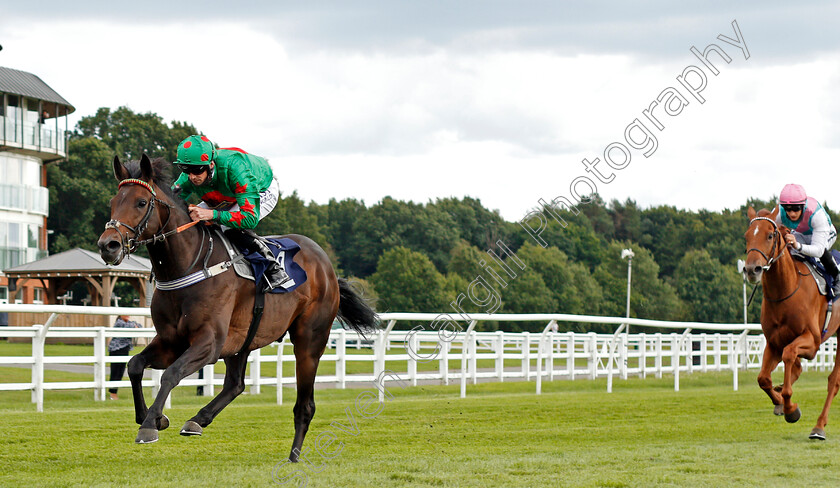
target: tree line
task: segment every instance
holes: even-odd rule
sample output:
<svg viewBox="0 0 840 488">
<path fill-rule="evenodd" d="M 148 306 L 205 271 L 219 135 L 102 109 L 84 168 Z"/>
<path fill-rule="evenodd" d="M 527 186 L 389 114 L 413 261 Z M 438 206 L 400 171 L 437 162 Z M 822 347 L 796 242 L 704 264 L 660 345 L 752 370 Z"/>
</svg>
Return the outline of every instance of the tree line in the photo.
<svg viewBox="0 0 840 488">
<path fill-rule="evenodd" d="M 771 208 L 774 200 L 749 199 L 740 209 L 717 212 L 681 210 L 669 205 L 641 209 L 632 199 L 606 202 L 596 195 L 593 202 L 578 206 L 578 212 L 560 211 L 565 227 L 555 223 L 542 230 L 545 247 L 532 238 L 518 222 L 509 222 L 471 197 L 437 199 L 422 203 L 385 198 L 371 205 L 355 199 L 305 203 L 295 191 L 282 196 L 276 207 L 256 228 L 260 235 L 294 233 L 307 235 L 326 249 L 339 275 L 353 279 L 380 311 L 423 312 L 563 313 L 611 316 L 625 316 L 628 262 L 620 257 L 623 249 L 633 249 L 630 315 L 638 318 L 726 323 L 743 323 L 743 282 L 735 263 L 745 256 L 743 234 L 747 227 L 746 207 Z M 111 162 L 116 154 L 122 159 L 137 159 L 142 153 L 174 161 L 177 144 L 186 136 L 201 133 L 186 121 L 167 124 L 154 113 L 138 114 L 123 106 L 115 110 L 104 108 L 80 120 L 68 143 L 68 160 L 47 167 L 50 199 L 49 228 L 55 231 L 49 246 L 51 254 L 78 247 L 96 251 L 96 241 L 110 215 L 109 201 L 115 191 Z M 481 324 L 486 329 L 541 331 L 543 324 L 501 322 Z M 610 328 L 581 324 L 560 324 L 561 330 L 606 331 Z M 758 322 L 760 292 L 749 308 L 749 322 Z"/>
</svg>

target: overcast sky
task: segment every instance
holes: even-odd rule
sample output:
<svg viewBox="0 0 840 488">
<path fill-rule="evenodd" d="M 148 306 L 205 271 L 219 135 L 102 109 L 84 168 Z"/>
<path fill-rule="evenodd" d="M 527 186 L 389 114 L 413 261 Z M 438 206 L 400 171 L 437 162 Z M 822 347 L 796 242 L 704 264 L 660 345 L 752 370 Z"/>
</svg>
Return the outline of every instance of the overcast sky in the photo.
<svg viewBox="0 0 840 488">
<path fill-rule="evenodd" d="M 191 123 L 221 146 L 238 146 L 287 167 L 284 194 L 296 190 L 304 201 L 355 198 L 371 206 L 385 196 L 422 203 L 438 197 L 474 197 L 512 221 L 521 219 L 542 200 L 580 197 L 590 191 L 586 176 L 606 200 L 631 198 L 644 207 L 665 204 L 691 209 L 737 208 L 750 197 L 770 198 L 787 182 L 800 182 L 815 197 L 840 210 L 833 172 L 840 153 L 840 104 L 835 92 L 840 83 L 840 42 L 835 23 L 840 17 L 838 2 L 679 2 L 657 1 L 412 2 L 388 1 L 298 3 L 259 1 L 190 4 L 150 1 L 115 7 L 113 2 L 0 2 L 0 65 L 35 73 L 76 107 L 71 123 L 101 107 L 123 107 Z M 689 49 L 704 51 L 710 43 L 721 47 L 731 62 L 712 52 L 707 58 L 719 72 L 716 76 Z M 695 97 L 676 79 L 688 67 L 685 83 L 706 86 Z M 664 93 L 672 114 L 653 102 Z M 582 160 L 602 160 L 587 172 Z M 653 137 L 657 146 L 631 147 Z M 636 118 L 641 125 L 624 135 Z"/>
</svg>

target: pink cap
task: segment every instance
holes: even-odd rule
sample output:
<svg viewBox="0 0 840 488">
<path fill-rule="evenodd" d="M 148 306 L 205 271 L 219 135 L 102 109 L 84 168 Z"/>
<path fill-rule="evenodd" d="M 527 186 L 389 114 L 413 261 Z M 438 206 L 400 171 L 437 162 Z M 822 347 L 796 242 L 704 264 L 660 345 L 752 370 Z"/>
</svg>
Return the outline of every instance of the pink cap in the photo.
<svg viewBox="0 0 840 488">
<path fill-rule="evenodd" d="M 802 204 L 806 203 L 807 197 L 805 190 L 801 185 L 795 184 L 787 184 L 782 190 L 780 196 L 780 202 L 782 205 L 791 204 Z"/>
</svg>

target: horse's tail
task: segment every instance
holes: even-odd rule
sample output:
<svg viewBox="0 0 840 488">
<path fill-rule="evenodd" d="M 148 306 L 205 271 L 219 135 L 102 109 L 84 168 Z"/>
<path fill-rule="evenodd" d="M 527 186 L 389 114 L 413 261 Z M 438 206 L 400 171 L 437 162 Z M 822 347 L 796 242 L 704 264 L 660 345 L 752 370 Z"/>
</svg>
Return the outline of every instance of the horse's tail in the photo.
<svg viewBox="0 0 840 488">
<path fill-rule="evenodd" d="M 366 332 L 369 332 L 375 329 L 378 317 L 374 310 L 346 279 L 340 278 L 338 279 L 340 295 L 339 309 L 336 317 L 345 325 L 357 331 L 364 337 Z"/>
</svg>

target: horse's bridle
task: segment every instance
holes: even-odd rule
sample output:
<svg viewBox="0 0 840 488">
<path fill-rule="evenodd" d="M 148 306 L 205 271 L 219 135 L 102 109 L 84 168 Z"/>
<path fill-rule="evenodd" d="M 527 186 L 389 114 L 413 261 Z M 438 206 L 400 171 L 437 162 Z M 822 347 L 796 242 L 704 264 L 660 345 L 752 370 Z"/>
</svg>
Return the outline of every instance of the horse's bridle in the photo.
<svg viewBox="0 0 840 488">
<path fill-rule="evenodd" d="M 760 253 L 764 257 L 767 262 L 762 268 L 765 271 L 769 270 L 774 263 L 781 257 L 785 250 L 785 246 L 779 246 L 780 239 L 778 236 L 780 233 L 778 226 L 774 220 L 766 217 L 756 217 L 750 221 L 750 226 L 757 220 L 765 220 L 772 223 L 774 230 L 771 235 L 773 238 L 774 242 L 770 252 L 771 257 L 770 258 L 762 251 L 756 248 L 752 248 L 747 251 L 748 254 L 753 251 Z M 769 300 L 777 303 L 786 300 L 795 294 L 800 288 L 802 274 L 797 270 L 798 275 L 796 288 L 788 295 L 780 299 L 774 299 L 764 296 Z M 749 301 L 750 303 L 758 285 L 757 283 L 751 295 Z M 777 254 L 776 252 L 777 246 L 779 250 Z"/>
<path fill-rule="evenodd" d="M 136 226 L 131 226 L 121 221 L 114 219 L 109 220 L 105 225 L 105 230 L 114 229 L 120 236 L 122 247 L 122 255 L 118 263 L 125 257 L 136 251 L 138 247 L 163 240 L 176 231 L 170 231 L 165 233 L 155 234 L 149 239 L 142 240 L 138 240 L 139 236 L 144 233 L 148 225 L 149 220 L 155 208 L 156 202 L 167 208 L 168 212 L 167 219 L 159 229 L 165 228 L 169 221 L 171 216 L 171 205 L 157 198 L 155 190 L 150 184 L 143 180 L 130 178 L 123 180 L 119 183 L 118 188 L 128 184 L 132 184 L 141 186 L 147 189 L 152 194 L 152 198 L 149 202 L 145 215 Z M 134 235 L 130 238 L 127 233 L 123 233 L 120 228 L 121 226 L 131 231 Z"/>
<path fill-rule="evenodd" d="M 756 217 L 750 221 L 750 227 L 756 220 L 765 220 L 769 222 L 773 225 L 773 232 L 771 236 L 773 239 L 773 245 L 770 252 L 771 257 L 769 257 L 762 251 L 756 248 L 752 248 L 747 251 L 747 254 L 754 251 L 759 253 L 766 259 L 766 264 L 761 268 L 765 271 L 769 270 L 772 265 L 780 258 L 784 251 L 784 246 L 778 246 L 779 242 L 779 238 L 777 238 L 779 231 L 778 226 L 774 220 L 766 217 Z M 778 253 L 776 253 L 777 247 L 779 248 Z"/>
</svg>

